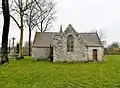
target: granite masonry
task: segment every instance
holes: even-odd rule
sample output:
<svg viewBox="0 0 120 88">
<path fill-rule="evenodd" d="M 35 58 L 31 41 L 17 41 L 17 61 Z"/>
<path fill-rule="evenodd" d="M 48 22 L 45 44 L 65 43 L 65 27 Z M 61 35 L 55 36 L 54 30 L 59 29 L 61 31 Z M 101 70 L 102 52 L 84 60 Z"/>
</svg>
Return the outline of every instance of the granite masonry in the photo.
<svg viewBox="0 0 120 88">
<path fill-rule="evenodd" d="M 43 32 L 45 33 L 36 32 L 36 33 L 32 50 L 32 56 L 33 60 L 42 59 L 48 59 L 52 58 L 52 61 L 55 62 L 70 62 L 87 61 L 103 61 L 104 55 L 104 50 L 100 40 L 97 34 L 98 33 L 77 33 L 70 23 L 64 32 L 62 31 L 62 27 L 60 28 L 60 32 Z"/>
</svg>

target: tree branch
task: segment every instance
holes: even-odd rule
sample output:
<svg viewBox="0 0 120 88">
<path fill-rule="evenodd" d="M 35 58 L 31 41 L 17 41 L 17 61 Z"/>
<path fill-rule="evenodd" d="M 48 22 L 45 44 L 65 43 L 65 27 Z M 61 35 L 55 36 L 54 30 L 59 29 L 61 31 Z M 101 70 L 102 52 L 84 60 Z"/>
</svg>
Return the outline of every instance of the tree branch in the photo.
<svg viewBox="0 0 120 88">
<path fill-rule="evenodd" d="M 15 18 L 11 15 L 9 16 L 12 18 L 19 28 L 21 28 L 21 27 Z"/>
</svg>

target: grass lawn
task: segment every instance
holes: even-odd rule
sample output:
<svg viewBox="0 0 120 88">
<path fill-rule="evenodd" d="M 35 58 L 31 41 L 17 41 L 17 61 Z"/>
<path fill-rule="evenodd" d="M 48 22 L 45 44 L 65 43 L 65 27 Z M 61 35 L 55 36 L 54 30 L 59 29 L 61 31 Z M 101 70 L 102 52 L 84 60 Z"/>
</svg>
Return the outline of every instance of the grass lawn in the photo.
<svg viewBox="0 0 120 88">
<path fill-rule="evenodd" d="M 24 59 L 16 61 L 14 60 L 10 60 L 10 64 L 6 66 L 0 66 L 0 88 L 120 88 L 120 56 L 116 55 L 112 55 L 110 56 L 105 56 L 105 61 L 100 63 L 95 62 L 93 63 L 76 63 L 72 64 L 72 63 L 67 64 L 65 63 L 54 63 L 47 61 L 33 61 L 29 58 L 27 57 Z"/>
</svg>

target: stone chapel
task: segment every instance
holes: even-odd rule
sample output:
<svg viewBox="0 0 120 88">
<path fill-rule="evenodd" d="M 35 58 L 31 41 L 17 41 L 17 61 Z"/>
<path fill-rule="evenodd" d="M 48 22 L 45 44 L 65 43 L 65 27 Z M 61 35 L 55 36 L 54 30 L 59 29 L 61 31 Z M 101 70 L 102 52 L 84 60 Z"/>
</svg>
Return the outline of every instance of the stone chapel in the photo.
<svg viewBox="0 0 120 88">
<path fill-rule="evenodd" d="M 34 39 L 34 41 L 32 49 L 32 58 L 35 60 L 43 59 L 52 60 L 54 62 L 70 62 L 87 61 L 103 61 L 104 59 L 104 49 L 101 42 L 99 37 L 97 33 L 79 33 L 73 28 L 71 24 L 69 24 L 67 28 L 66 28 L 64 32 L 62 31 L 62 27 L 60 28 L 60 32 L 46 32 L 40 33 L 42 32 L 36 32 Z"/>
</svg>

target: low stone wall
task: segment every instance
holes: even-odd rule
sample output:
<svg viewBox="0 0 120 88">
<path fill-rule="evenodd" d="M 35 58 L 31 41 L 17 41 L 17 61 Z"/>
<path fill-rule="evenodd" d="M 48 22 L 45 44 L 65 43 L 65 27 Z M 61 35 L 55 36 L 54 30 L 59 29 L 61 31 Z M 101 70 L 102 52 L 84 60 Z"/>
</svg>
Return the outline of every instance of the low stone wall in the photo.
<svg viewBox="0 0 120 88">
<path fill-rule="evenodd" d="M 50 48 L 48 47 L 34 47 L 36 48 L 32 48 L 32 56 L 33 60 L 42 59 L 49 59 L 50 52 Z"/>
</svg>

